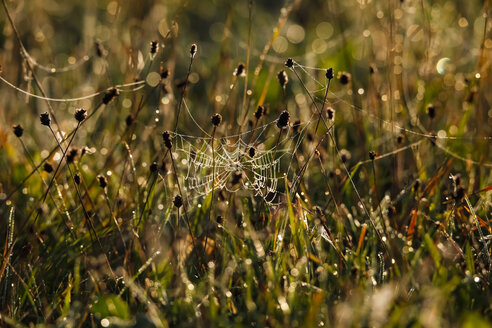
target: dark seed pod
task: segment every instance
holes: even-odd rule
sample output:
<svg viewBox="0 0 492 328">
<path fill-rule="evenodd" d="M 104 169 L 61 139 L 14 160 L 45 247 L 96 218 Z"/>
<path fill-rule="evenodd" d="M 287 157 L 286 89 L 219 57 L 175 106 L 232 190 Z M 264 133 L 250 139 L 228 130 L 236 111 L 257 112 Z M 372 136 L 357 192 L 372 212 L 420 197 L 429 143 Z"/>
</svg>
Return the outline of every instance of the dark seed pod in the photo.
<svg viewBox="0 0 492 328">
<path fill-rule="evenodd" d="M 261 106 L 258 106 L 256 111 L 254 115 L 256 119 L 260 119 L 264 113 L 265 112 L 265 108 L 264 107 L 260 105 Z"/>
<path fill-rule="evenodd" d="M 161 79 L 166 79 L 169 75 L 169 71 L 165 66 L 161 64 L 160 71 L 160 75 Z"/>
<path fill-rule="evenodd" d="M 222 216 L 218 215 L 220 216 L 217 216 L 216 221 L 218 224 L 223 224 L 223 220 L 224 221 Z"/>
<path fill-rule="evenodd" d="M 13 132 L 15 135 L 15 136 L 19 138 L 22 137 L 24 131 L 23 127 L 19 124 L 17 125 L 12 126 Z"/>
<path fill-rule="evenodd" d="M 151 55 L 155 55 L 158 51 L 159 47 L 159 44 L 157 40 L 154 40 L 150 42 L 150 53 Z"/>
<path fill-rule="evenodd" d="M 374 161 L 377 156 L 376 152 L 372 151 L 370 151 L 369 154 L 369 158 Z"/>
<path fill-rule="evenodd" d="M 79 122 L 81 122 L 85 120 L 87 116 L 87 111 L 85 109 L 79 108 L 81 109 L 77 109 L 74 115 L 75 119 Z"/>
<path fill-rule="evenodd" d="M 108 105 L 115 97 L 119 95 L 119 90 L 114 87 L 106 91 L 103 97 L 103 104 Z"/>
<path fill-rule="evenodd" d="M 45 162 L 43 166 L 43 171 L 47 172 L 48 173 L 54 172 L 53 171 L 53 167 L 50 163 L 46 162 Z"/>
<path fill-rule="evenodd" d="M 351 159 L 351 154 L 348 150 L 344 149 L 343 148 L 340 152 L 340 158 L 343 163 L 345 163 Z"/>
<path fill-rule="evenodd" d="M 67 163 L 73 163 L 75 159 L 78 155 L 78 149 L 76 148 L 72 148 L 68 153 L 66 156 Z"/>
<path fill-rule="evenodd" d="M 179 209 L 183 204 L 183 199 L 180 195 L 176 195 L 173 200 L 173 203 L 175 207 Z"/>
<path fill-rule="evenodd" d="M 150 171 L 153 173 L 157 172 L 158 168 L 158 166 L 157 162 L 153 162 L 150 166 Z"/>
<path fill-rule="evenodd" d="M 290 116 L 289 112 L 287 110 L 283 110 L 285 111 L 282 111 L 278 118 L 277 122 L 277 126 L 280 130 L 281 129 L 287 126 L 289 122 Z"/>
<path fill-rule="evenodd" d="M 216 113 L 213 115 L 212 115 L 211 119 L 211 123 L 216 127 L 220 125 L 222 121 L 222 116 L 220 114 Z"/>
<path fill-rule="evenodd" d="M 163 140 L 166 147 L 166 148 L 171 149 L 172 147 L 172 140 L 171 133 L 168 131 L 164 131 L 162 134 Z"/>
<path fill-rule="evenodd" d="M 106 188 L 108 184 L 107 178 L 105 177 L 106 176 L 101 175 L 97 176 L 97 177 L 99 184 L 99 186 L 102 188 Z"/>
<path fill-rule="evenodd" d="M 192 58 L 196 55 L 197 51 L 197 46 L 196 44 L 192 44 L 190 48 L 190 53 Z"/>
<path fill-rule="evenodd" d="M 292 58 L 288 58 L 285 63 L 285 66 L 289 68 L 292 68 L 294 65 L 294 60 Z"/>
<path fill-rule="evenodd" d="M 327 107 L 327 115 L 329 120 L 334 121 L 335 117 L 335 110 L 333 108 L 329 107 L 328 109 Z"/>
<path fill-rule="evenodd" d="M 50 115 L 46 112 L 45 112 L 41 114 L 40 117 L 41 124 L 46 126 L 50 126 L 51 122 L 51 120 Z"/>
<path fill-rule="evenodd" d="M 376 71 L 376 69 L 374 65 L 370 65 L 369 68 L 369 72 L 371 75 L 375 73 Z"/>
<path fill-rule="evenodd" d="M 134 121 L 134 119 L 133 115 L 130 114 L 126 117 L 125 122 L 127 127 L 128 127 L 132 125 Z"/>
<path fill-rule="evenodd" d="M 420 188 L 421 184 L 421 182 L 418 178 L 414 183 L 413 188 L 412 188 L 414 192 L 418 192 Z"/>
<path fill-rule="evenodd" d="M 428 116 L 429 116 L 430 120 L 431 119 L 435 118 L 436 113 L 436 109 L 434 105 L 433 104 L 429 104 L 427 107 L 426 111 Z"/>
<path fill-rule="evenodd" d="M 334 78 L 334 72 L 333 68 L 329 68 L 326 70 L 326 74 L 325 75 L 328 80 L 330 80 Z"/>
<path fill-rule="evenodd" d="M 402 144 L 405 139 L 405 136 L 403 134 L 399 134 L 397 137 L 397 142 L 400 146 Z"/>
<path fill-rule="evenodd" d="M 79 174 L 75 174 L 74 177 L 74 181 L 78 186 L 81 182 L 81 178 Z"/>
<path fill-rule="evenodd" d="M 249 155 L 252 159 L 256 154 L 256 149 L 253 147 L 251 147 L 248 152 Z"/>
<path fill-rule="evenodd" d="M 350 83 L 351 79 L 351 74 L 346 72 L 339 72 L 338 74 L 338 78 L 340 82 L 342 85 L 346 85 Z"/>
<path fill-rule="evenodd" d="M 241 76 L 245 76 L 246 75 L 245 72 L 245 65 L 242 63 L 240 63 L 235 70 L 233 74 L 233 75 L 237 77 Z"/>
<path fill-rule="evenodd" d="M 286 88 L 285 87 L 289 80 L 287 74 L 284 70 L 281 70 L 277 75 L 278 80 L 282 88 Z"/>
</svg>

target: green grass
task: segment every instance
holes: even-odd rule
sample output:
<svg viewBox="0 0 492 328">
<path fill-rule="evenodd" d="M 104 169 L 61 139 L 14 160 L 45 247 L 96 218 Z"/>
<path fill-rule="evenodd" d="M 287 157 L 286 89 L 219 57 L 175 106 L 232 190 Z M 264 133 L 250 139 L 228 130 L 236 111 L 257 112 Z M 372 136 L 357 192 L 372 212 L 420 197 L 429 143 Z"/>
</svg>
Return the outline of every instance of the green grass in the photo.
<svg viewBox="0 0 492 328">
<path fill-rule="evenodd" d="M 491 261 L 492 155 L 491 74 L 492 44 L 489 2 L 473 1 L 299 1 L 68 1 L 26 0 L 22 2 L 4 1 L 0 11 L 1 37 L 0 166 L 0 327 L 169 327 L 180 326 L 297 327 L 394 327 L 491 327 Z M 87 110 L 87 116 L 79 124 L 73 114 L 78 107 Z M 289 111 L 289 122 L 283 129 L 278 119 L 283 110 Z M 283 69 L 289 80 L 283 89 L 276 77 Z M 39 115 L 50 112 L 50 128 L 40 123 Z M 326 69 L 332 67 L 335 73 L 327 91 Z M 219 112 L 223 120 L 214 128 L 210 116 Z M 11 126 L 22 124 L 23 135 L 17 138 Z M 245 75 L 233 74 L 240 63 L 245 64 Z M 157 53 L 149 54 L 154 39 L 160 44 Z M 170 130 L 171 150 L 161 134 Z M 190 57 L 191 44 L 197 44 L 197 53 Z M 329 107 L 335 112 L 333 121 L 326 113 Z M 112 94 L 109 88 L 118 85 L 119 94 Z M 343 83 L 342 72 L 350 75 L 348 83 Z M 266 110 L 255 118 L 259 104 Z M 428 105 L 435 107 L 435 116 L 429 115 Z M 294 66 L 284 65 L 292 57 Z"/>
</svg>

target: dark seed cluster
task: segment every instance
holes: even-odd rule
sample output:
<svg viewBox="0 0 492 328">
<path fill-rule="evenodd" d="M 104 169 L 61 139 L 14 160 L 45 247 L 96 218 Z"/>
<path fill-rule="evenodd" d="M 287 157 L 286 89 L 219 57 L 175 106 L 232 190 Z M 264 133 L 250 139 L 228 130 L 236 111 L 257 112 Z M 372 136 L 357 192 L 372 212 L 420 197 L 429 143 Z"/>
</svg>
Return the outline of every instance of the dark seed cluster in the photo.
<svg viewBox="0 0 492 328">
<path fill-rule="evenodd" d="M 233 75 L 237 77 L 242 76 L 246 75 L 245 74 L 245 68 L 244 64 L 240 63 L 235 70 L 233 74 Z"/>
<path fill-rule="evenodd" d="M 211 119 L 211 123 L 216 127 L 217 127 L 221 124 L 222 120 L 222 116 L 220 114 L 216 113 L 213 115 L 212 115 Z"/>
<path fill-rule="evenodd" d="M 110 89 L 106 91 L 103 97 L 103 101 L 102 99 L 103 104 L 108 105 L 113 99 L 119 95 L 119 91 L 118 89 L 113 87 L 113 88 Z"/>
<path fill-rule="evenodd" d="M 290 115 L 288 111 L 287 110 L 283 110 L 285 111 L 282 111 L 278 118 L 277 123 L 277 127 L 280 129 L 285 128 L 289 123 Z"/>
<path fill-rule="evenodd" d="M 333 68 L 329 68 L 326 70 L 326 74 L 325 75 L 328 80 L 330 80 L 334 78 L 334 72 Z"/>
<path fill-rule="evenodd" d="M 182 208 L 183 203 L 183 199 L 180 195 L 176 195 L 173 200 L 173 203 L 175 207 L 179 209 L 181 206 Z"/>
<path fill-rule="evenodd" d="M 162 134 L 162 139 L 163 137 L 164 144 L 166 148 L 171 149 L 172 147 L 172 140 L 171 133 L 168 131 L 164 131 Z"/>
<path fill-rule="evenodd" d="M 87 116 L 87 111 L 84 109 L 81 108 L 76 110 L 74 115 L 75 119 L 79 122 L 81 122 L 85 120 Z"/>
<path fill-rule="evenodd" d="M 287 74 L 284 70 L 281 70 L 277 75 L 277 77 L 281 87 L 284 88 L 288 82 L 289 80 Z"/>
<path fill-rule="evenodd" d="M 293 68 L 294 64 L 294 60 L 292 58 L 288 58 L 285 63 L 285 66 L 289 68 Z"/>
<path fill-rule="evenodd" d="M 106 188 L 108 184 L 107 178 L 105 176 L 101 175 L 99 175 L 98 177 L 97 175 L 98 182 L 100 187 L 102 188 Z"/>
<path fill-rule="evenodd" d="M 49 113 L 45 112 L 41 114 L 40 115 L 40 121 L 42 125 L 49 126 L 51 125 L 51 119 Z"/>
<path fill-rule="evenodd" d="M 15 135 L 15 136 L 19 138 L 22 137 L 24 131 L 23 127 L 19 124 L 18 125 L 14 125 L 12 128 Z"/>
</svg>

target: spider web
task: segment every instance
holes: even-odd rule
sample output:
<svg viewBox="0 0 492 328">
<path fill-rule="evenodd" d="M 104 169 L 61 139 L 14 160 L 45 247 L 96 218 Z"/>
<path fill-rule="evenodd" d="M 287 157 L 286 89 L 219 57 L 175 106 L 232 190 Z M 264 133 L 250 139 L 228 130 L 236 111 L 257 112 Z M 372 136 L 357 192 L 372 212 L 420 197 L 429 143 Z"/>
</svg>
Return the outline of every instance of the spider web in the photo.
<svg viewBox="0 0 492 328">
<path fill-rule="evenodd" d="M 289 142 L 287 136 L 277 145 L 266 149 L 262 143 L 256 147 L 240 138 L 245 134 L 230 137 L 225 137 L 214 140 L 214 149 L 212 149 L 212 137 L 198 138 L 175 133 L 174 137 L 176 142 L 176 154 L 181 164 L 187 166 L 187 172 L 184 178 L 186 188 L 200 196 L 206 195 L 213 190 L 219 191 L 224 190 L 233 193 L 241 191 L 249 191 L 265 200 L 266 204 L 273 205 L 278 204 L 278 196 L 282 193 L 280 188 L 283 184 L 284 176 L 281 161 L 292 153 L 285 149 L 281 149 L 281 145 Z M 253 156 L 248 152 L 252 147 L 256 150 Z M 274 122 L 260 127 L 263 131 Z"/>
</svg>

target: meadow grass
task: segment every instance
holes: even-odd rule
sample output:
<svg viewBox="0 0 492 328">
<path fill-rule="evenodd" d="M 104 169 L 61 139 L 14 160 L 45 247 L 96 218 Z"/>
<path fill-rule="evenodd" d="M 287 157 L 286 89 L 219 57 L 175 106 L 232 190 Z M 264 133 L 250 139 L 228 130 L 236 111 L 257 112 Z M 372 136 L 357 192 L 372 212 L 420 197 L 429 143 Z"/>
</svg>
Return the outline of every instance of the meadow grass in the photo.
<svg viewBox="0 0 492 328">
<path fill-rule="evenodd" d="M 11 327 L 172 327 L 176 326 L 301 327 L 489 327 L 492 315 L 491 260 L 492 157 L 491 10 L 489 1 L 366 0 L 332 1 L 192 1 L 94 1 L 2 0 L 1 14 L 0 185 L 0 326 Z"/>
</svg>

